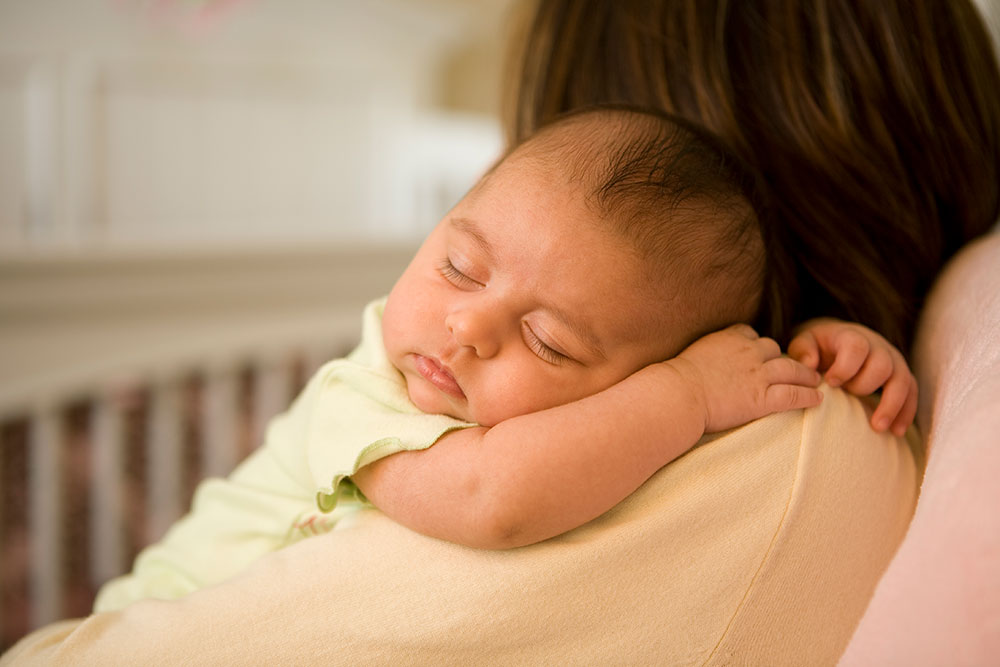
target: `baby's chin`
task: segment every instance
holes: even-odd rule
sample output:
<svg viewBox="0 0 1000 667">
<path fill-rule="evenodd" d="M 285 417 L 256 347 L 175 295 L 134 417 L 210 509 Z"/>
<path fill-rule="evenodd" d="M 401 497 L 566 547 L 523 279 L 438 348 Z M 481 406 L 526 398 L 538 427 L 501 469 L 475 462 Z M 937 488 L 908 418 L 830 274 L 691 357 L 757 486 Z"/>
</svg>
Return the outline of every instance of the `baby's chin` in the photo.
<svg viewBox="0 0 1000 667">
<path fill-rule="evenodd" d="M 484 425 L 474 418 L 474 411 L 467 406 L 456 405 L 437 390 L 430 390 L 419 382 L 407 382 L 407 391 L 410 401 L 422 412 L 429 414 L 436 414 L 448 416 L 462 421 Z"/>
<path fill-rule="evenodd" d="M 465 401 L 458 401 L 450 398 L 430 385 L 421 377 L 402 373 L 406 382 L 407 393 L 411 402 L 421 411 L 428 414 L 440 414 L 488 428 L 492 427 L 501 422 L 524 413 L 524 412 L 505 414 L 503 410 L 495 410 L 500 406 L 494 401 L 487 401 L 486 405 L 479 404 L 473 396 L 466 396 Z M 503 406 L 510 402 L 501 402 Z"/>
</svg>

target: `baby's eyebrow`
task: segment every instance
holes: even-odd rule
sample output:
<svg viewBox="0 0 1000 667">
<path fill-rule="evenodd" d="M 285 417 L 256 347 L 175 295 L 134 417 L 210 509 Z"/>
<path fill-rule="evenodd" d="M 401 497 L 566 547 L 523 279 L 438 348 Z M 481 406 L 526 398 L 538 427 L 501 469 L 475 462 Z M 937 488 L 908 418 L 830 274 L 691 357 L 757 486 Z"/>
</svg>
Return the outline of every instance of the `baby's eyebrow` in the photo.
<svg viewBox="0 0 1000 667">
<path fill-rule="evenodd" d="M 496 256 L 493 247 L 489 241 L 481 231 L 478 225 L 471 219 L 459 217 L 452 217 L 450 221 L 453 228 L 468 235 L 487 257 L 491 261 L 496 261 Z"/>
</svg>

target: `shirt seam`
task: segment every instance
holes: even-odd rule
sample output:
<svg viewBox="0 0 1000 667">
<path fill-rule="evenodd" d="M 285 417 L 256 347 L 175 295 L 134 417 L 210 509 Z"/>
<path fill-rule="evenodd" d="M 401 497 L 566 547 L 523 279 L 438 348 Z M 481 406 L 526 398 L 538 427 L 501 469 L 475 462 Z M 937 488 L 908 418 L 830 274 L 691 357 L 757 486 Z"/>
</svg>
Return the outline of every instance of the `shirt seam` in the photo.
<svg viewBox="0 0 1000 667">
<path fill-rule="evenodd" d="M 802 415 L 799 436 L 799 444 L 795 464 L 795 472 L 786 502 L 780 518 L 766 550 L 748 585 L 719 638 L 709 654 L 702 663 L 703 667 L 711 662 L 730 633 L 737 618 L 745 607 L 749 597 L 759 579 L 764 566 L 768 563 L 775 549 L 778 539 L 782 532 L 789 515 L 801 475 L 800 465 L 804 443 L 806 414 Z"/>
</svg>

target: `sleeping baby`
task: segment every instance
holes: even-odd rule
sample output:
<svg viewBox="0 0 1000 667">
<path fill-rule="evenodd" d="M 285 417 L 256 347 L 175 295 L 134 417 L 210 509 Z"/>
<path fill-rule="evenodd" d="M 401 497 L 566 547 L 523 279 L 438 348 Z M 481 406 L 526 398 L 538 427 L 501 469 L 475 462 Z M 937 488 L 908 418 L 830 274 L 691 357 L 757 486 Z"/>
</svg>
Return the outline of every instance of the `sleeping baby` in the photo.
<svg viewBox="0 0 1000 667">
<path fill-rule="evenodd" d="M 870 420 L 875 429 L 903 433 L 916 409 L 915 386 L 901 355 L 873 331 L 829 319 L 806 324 L 783 357 L 776 341 L 759 335 L 749 326 L 760 306 L 766 260 L 750 175 L 709 136 L 675 118 L 609 106 L 575 113 L 548 125 L 509 152 L 434 228 L 386 299 L 370 304 L 364 314 L 362 342 L 348 357 L 324 364 L 289 409 L 270 424 L 265 443 L 225 480 L 208 480 L 198 488 L 191 512 L 137 559 L 133 572 L 104 586 L 94 608 L 105 612 L 144 598 L 174 599 L 230 578 L 266 554 L 309 536 L 350 527 L 352 515 L 373 505 L 400 524 L 425 535 L 477 548 L 498 549 L 532 544 L 577 528 L 614 507 L 665 465 L 694 447 L 705 435 L 733 428 L 773 413 L 817 406 L 822 370 L 828 383 L 866 394 L 882 387 L 882 397 Z"/>
</svg>

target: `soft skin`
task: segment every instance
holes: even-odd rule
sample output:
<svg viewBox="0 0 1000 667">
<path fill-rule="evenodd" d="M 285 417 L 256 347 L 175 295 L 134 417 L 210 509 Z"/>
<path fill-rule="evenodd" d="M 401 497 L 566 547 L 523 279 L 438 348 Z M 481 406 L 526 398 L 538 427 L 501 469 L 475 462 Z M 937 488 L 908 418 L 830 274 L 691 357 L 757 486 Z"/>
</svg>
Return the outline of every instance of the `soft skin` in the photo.
<svg viewBox="0 0 1000 667">
<path fill-rule="evenodd" d="M 424 412 L 446 414 L 489 427 L 509 418 L 567 403 L 603 390 L 642 367 L 675 355 L 683 347 L 687 313 L 679 309 L 675 287 L 646 281 L 639 258 L 625 243 L 604 229 L 584 203 L 583 194 L 529 160 L 512 160 L 503 164 L 453 209 L 429 236 L 389 295 L 383 319 L 383 336 L 390 360 L 404 374 L 411 400 Z"/>
<path fill-rule="evenodd" d="M 901 352 L 880 335 L 864 326 L 828 318 L 818 318 L 805 323 L 789 345 L 788 355 L 807 366 L 822 372 L 827 383 L 832 387 L 842 386 L 853 394 L 865 396 L 881 389 L 881 398 L 869 421 L 877 432 L 889 430 L 900 438 L 915 419 L 918 401 L 918 384 Z"/>
</svg>

